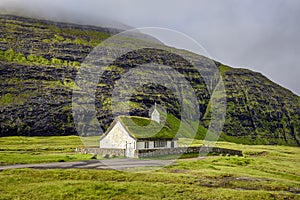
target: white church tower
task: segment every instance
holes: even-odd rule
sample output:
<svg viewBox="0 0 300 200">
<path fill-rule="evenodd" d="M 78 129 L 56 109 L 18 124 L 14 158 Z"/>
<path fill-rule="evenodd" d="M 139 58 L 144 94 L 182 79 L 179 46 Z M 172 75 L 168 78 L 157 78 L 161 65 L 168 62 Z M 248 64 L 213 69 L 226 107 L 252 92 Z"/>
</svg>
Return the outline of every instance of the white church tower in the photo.
<svg viewBox="0 0 300 200">
<path fill-rule="evenodd" d="M 153 120 L 157 122 L 158 123 L 160 123 L 160 113 L 158 112 L 156 103 L 155 102 L 155 107 L 151 115 L 151 120 Z"/>
</svg>

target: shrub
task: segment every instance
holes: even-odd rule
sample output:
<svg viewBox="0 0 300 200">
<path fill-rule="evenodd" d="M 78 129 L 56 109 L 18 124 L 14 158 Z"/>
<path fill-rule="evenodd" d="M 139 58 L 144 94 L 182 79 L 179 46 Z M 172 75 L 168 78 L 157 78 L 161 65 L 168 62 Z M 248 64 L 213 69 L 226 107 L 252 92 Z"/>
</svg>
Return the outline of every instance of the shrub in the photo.
<svg viewBox="0 0 300 200">
<path fill-rule="evenodd" d="M 8 93 L 4 95 L 0 98 L 0 105 L 4 106 L 5 105 L 11 104 L 13 99 L 13 96 L 9 93 Z"/>
<path fill-rule="evenodd" d="M 16 54 L 13 49 L 10 49 L 6 51 L 4 55 L 5 59 L 9 61 L 13 61 L 14 58 Z"/>
<path fill-rule="evenodd" d="M 63 61 L 57 58 L 52 58 L 51 60 L 51 64 L 54 65 L 62 65 L 63 63 Z"/>
<path fill-rule="evenodd" d="M 20 53 L 19 53 L 15 54 L 15 55 L 13 59 L 14 62 L 22 63 L 26 63 L 27 61 L 27 59 L 24 54 Z"/>
</svg>

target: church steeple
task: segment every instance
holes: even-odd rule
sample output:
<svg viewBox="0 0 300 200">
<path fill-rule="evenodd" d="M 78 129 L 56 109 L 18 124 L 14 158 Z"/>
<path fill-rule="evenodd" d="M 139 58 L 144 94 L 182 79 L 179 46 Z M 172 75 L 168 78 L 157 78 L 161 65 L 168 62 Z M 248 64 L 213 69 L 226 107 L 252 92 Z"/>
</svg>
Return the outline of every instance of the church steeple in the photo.
<svg viewBox="0 0 300 200">
<path fill-rule="evenodd" d="M 156 121 L 158 123 L 160 123 L 160 114 L 157 109 L 157 105 L 155 101 L 155 104 L 154 109 L 151 115 L 151 120 Z"/>
</svg>

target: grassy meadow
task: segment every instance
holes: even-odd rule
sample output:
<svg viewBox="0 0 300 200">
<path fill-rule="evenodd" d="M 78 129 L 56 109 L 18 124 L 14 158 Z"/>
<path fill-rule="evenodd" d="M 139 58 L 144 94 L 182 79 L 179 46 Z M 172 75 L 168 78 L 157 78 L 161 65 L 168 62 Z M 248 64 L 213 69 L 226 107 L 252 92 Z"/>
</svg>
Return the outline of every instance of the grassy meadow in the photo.
<svg viewBox="0 0 300 200">
<path fill-rule="evenodd" d="M 17 164 L 39 163 L 54 162 L 61 162 L 68 161 L 83 160 L 90 159 L 92 155 L 82 155 L 75 152 L 76 147 L 84 146 L 79 137 L 75 136 L 69 136 L 61 137 L 57 136 L 45 137 L 22 137 L 14 136 L 12 137 L 0 137 L 0 165 Z"/>
<path fill-rule="evenodd" d="M 178 159 L 175 164 L 160 168 L 155 167 L 136 169 L 129 169 L 124 171 L 84 169 L 49 169 L 45 170 L 35 169 L 13 169 L 0 171 L 0 199 L 38 199 L 42 197 L 46 199 L 300 199 L 300 148 L 284 146 L 250 145 L 245 145 L 218 141 L 217 146 L 234 149 L 241 149 L 245 157 L 212 156 L 200 158 Z M 74 153 L 75 148 L 82 145 L 80 138 L 73 136 L 66 137 L 8 137 L 0 138 L 1 149 L 0 154 L 0 160 L 2 165 L 18 163 L 55 162 L 61 159 L 66 161 L 90 159 L 91 155 L 79 155 Z M 181 144 L 191 142 L 184 139 L 180 139 Z M 198 145 L 203 142 L 194 140 L 193 145 Z"/>
</svg>

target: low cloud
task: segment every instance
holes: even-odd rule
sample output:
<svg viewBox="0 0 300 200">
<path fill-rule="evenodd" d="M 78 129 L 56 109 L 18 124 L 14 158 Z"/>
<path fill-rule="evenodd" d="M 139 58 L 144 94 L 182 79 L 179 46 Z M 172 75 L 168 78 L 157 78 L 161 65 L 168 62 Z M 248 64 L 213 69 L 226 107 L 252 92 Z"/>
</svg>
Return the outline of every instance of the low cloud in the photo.
<svg viewBox="0 0 300 200">
<path fill-rule="evenodd" d="M 98 25 L 121 27 L 125 29 L 129 26 L 138 27 L 155 26 L 173 29 L 180 31 L 190 36 L 203 45 L 213 58 L 226 64 L 236 67 L 242 67 L 261 72 L 274 81 L 290 89 L 295 93 L 300 94 L 300 86 L 299 82 L 300 72 L 300 38 L 299 34 L 300 30 L 299 22 L 300 16 L 300 1 L 296 0 L 270 0 L 258 1 L 246 0 L 242 1 L 238 0 L 188 0 L 184 1 L 180 0 L 149 1 L 139 0 L 124 0 L 120 1 L 114 0 L 91 0 L 87 1 L 83 0 L 46 0 L 42 1 L 36 0 L 1 0 L 0 5 L 0 9 L 5 10 L 13 11 L 33 16 L 39 16 L 49 19 L 76 23 Z"/>
</svg>

